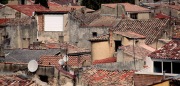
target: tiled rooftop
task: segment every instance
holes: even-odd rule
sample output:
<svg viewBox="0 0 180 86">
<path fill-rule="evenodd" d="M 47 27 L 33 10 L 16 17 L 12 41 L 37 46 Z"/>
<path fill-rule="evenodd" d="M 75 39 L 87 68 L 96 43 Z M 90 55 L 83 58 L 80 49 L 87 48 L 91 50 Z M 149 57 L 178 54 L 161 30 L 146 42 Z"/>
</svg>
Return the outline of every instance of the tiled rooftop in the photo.
<svg viewBox="0 0 180 86">
<path fill-rule="evenodd" d="M 79 53 L 86 52 L 90 52 L 90 50 L 82 48 L 80 48 L 72 44 L 68 43 L 49 43 L 51 44 L 46 44 L 46 47 L 50 49 L 67 49 L 68 51 L 68 53 Z M 68 50 L 67 48 L 68 46 Z"/>
<path fill-rule="evenodd" d="M 105 35 L 103 35 L 91 38 L 90 41 L 105 41 L 109 40 L 109 34 Z"/>
<path fill-rule="evenodd" d="M 117 34 L 130 38 L 145 38 L 145 36 L 138 34 L 134 32 L 129 31 L 125 32 L 122 32 L 118 31 L 113 33 Z"/>
<path fill-rule="evenodd" d="M 101 17 L 96 19 L 89 24 L 88 26 L 93 27 L 111 27 L 115 25 L 117 21 L 117 18 L 110 16 L 101 16 Z"/>
<path fill-rule="evenodd" d="M 75 13 L 75 11 L 70 13 L 71 15 L 71 19 L 75 20 L 81 23 L 81 26 L 85 26 L 89 24 L 96 19 L 102 17 L 100 15 L 100 11 L 96 11 L 92 13 L 86 13 L 84 14 L 81 12 L 76 11 Z"/>
<path fill-rule="evenodd" d="M 163 19 L 167 19 L 171 18 L 167 15 L 160 12 L 161 13 L 157 13 L 155 16 L 155 18 Z"/>
<path fill-rule="evenodd" d="M 157 50 L 153 52 L 149 55 L 149 57 L 157 59 L 173 59 L 177 60 L 175 59 L 179 60 L 180 58 L 180 40 L 172 40 L 172 41 L 164 45 L 164 46 Z"/>
<path fill-rule="evenodd" d="M 144 58 L 150 54 L 152 52 L 142 47 L 137 45 L 133 47 L 133 45 L 129 45 L 127 46 L 123 46 L 119 48 L 122 49 L 124 53 L 125 53 L 131 56 L 134 56 L 134 52 L 135 54 L 136 59 L 146 59 Z M 133 51 L 133 49 L 134 49 L 134 50 Z"/>
<path fill-rule="evenodd" d="M 2 24 L 6 24 L 4 23 L 8 22 L 9 19 L 3 18 L 4 19 L 0 19 L 0 25 Z"/>
<path fill-rule="evenodd" d="M 141 74 L 134 74 L 133 79 L 134 77 L 134 86 L 149 86 L 149 85 L 154 83 L 159 82 L 163 79 L 163 76 L 161 75 L 155 75 Z"/>
<path fill-rule="evenodd" d="M 93 63 L 93 64 L 97 64 L 108 63 L 116 62 L 116 57 L 111 57 L 107 58 L 99 60 L 95 60 Z"/>
<path fill-rule="evenodd" d="M 68 56 L 69 60 L 68 59 L 67 65 L 71 67 L 81 67 L 87 64 L 84 63 L 87 62 L 91 63 L 91 56 L 89 55 L 80 55 L 82 56 L 77 57 L 79 56 Z M 50 56 L 46 55 L 48 56 L 41 56 L 39 60 L 39 63 L 42 65 L 48 65 L 59 66 L 58 60 L 59 61 L 61 59 L 63 59 L 63 56 Z M 79 62 L 78 60 L 79 58 Z"/>
<path fill-rule="evenodd" d="M 75 8 L 77 10 L 82 8 L 85 6 L 63 6 L 54 2 L 48 2 L 49 9 L 42 6 L 38 4 L 26 5 L 6 5 L 18 11 L 23 13 L 28 16 L 32 16 L 33 14 L 33 12 L 64 12 L 62 13 L 66 12 L 66 13 L 70 11 L 71 11 L 72 8 Z"/>
<path fill-rule="evenodd" d="M 29 61 L 34 59 L 35 60 L 39 60 L 40 56 L 45 55 L 54 55 L 58 53 L 59 51 L 59 49 L 52 49 L 40 50 L 36 50 L 22 49 L 15 49 L 11 50 L 5 50 L 5 56 L 6 54 L 5 61 L 5 62 L 16 63 L 28 63 Z"/>
<path fill-rule="evenodd" d="M 116 8 L 117 4 L 124 5 L 126 13 L 127 12 L 150 12 L 150 10 L 146 8 L 136 5 L 135 5 L 128 3 L 114 3 L 110 4 L 103 4 L 101 5 L 106 6 L 112 8 Z"/>
<path fill-rule="evenodd" d="M 176 25 L 175 27 L 176 29 L 174 31 L 173 38 L 180 39 L 180 25 Z"/>
<path fill-rule="evenodd" d="M 27 79 L 21 78 L 20 75 L 0 75 L 0 85 L 3 86 L 29 86 L 33 84 L 34 83 L 36 83 L 32 81 Z"/>
<path fill-rule="evenodd" d="M 134 71 L 115 71 L 101 70 L 95 69 L 91 68 L 93 69 L 88 69 L 84 71 L 83 71 L 81 79 L 84 84 L 92 86 L 129 86 L 133 85 L 133 82 L 132 77 L 134 73 Z"/>
<path fill-rule="evenodd" d="M 168 22 L 169 21 L 165 19 L 163 20 L 159 19 L 155 19 L 141 20 L 131 20 L 123 19 L 125 20 L 120 20 L 120 22 L 112 29 L 116 32 L 117 31 L 125 32 L 129 31 L 134 32 L 138 34 L 142 35 L 146 37 L 145 42 L 146 44 L 150 44 L 154 42 L 159 38 L 162 36 L 164 30 L 166 30 Z"/>
<path fill-rule="evenodd" d="M 33 12 L 38 11 L 48 11 L 50 10 L 38 4 L 33 4 L 35 5 L 6 5 L 16 10 L 25 14 L 29 16 L 32 16 L 33 14 Z"/>
</svg>

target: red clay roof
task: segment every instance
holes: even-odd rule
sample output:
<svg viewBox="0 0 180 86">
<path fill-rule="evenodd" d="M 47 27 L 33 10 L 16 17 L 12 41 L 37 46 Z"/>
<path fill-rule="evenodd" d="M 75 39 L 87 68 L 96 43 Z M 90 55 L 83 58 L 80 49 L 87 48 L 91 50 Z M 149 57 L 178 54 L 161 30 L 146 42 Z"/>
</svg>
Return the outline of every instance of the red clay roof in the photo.
<svg viewBox="0 0 180 86">
<path fill-rule="evenodd" d="M 28 86 L 34 83 L 36 83 L 28 79 L 20 78 L 19 75 L 0 75 L 0 85 L 3 86 Z"/>
<path fill-rule="evenodd" d="M 11 7 L 11 8 L 16 10 L 25 14 L 25 15 L 32 16 L 33 12 L 38 11 L 48 11 L 50 10 L 40 5 L 36 4 L 37 5 L 33 4 L 35 5 L 6 5 L 10 7 Z"/>
<path fill-rule="evenodd" d="M 117 4 L 124 5 L 126 13 L 127 12 L 150 12 L 150 10 L 146 8 L 136 5 L 135 5 L 128 3 L 115 3 L 111 4 L 103 4 L 101 5 L 106 6 L 112 8 L 116 8 Z"/>
<path fill-rule="evenodd" d="M 157 13 L 155 16 L 155 18 L 163 19 L 167 19 L 171 18 L 167 15 L 160 12 L 161 13 Z"/>
<path fill-rule="evenodd" d="M 50 44 L 46 44 L 46 47 L 50 49 L 66 49 L 68 46 L 68 53 L 77 53 L 86 52 L 90 52 L 90 50 L 84 48 L 80 48 L 72 44 L 68 43 L 48 43 Z"/>
<path fill-rule="evenodd" d="M 101 17 L 96 19 L 89 24 L 88 26 L 93 27 L 104 27 L 102 26 L 106 27 L 110 27 L 115 25 L 117 21 L 117 18 L 110 16 L 101 16 Z"/>
<path fill-rule="evenodd" d="M 167 19 L 156 19 L 140 20 L 134 20 L 122 19 L 124 20 L 120 20 L 118 24 L 112 29 L 115 31 L 125 32 L 127 31 L 136 32 L 134 33 L 140 34 L 144 36 L 146 36 L 145 43 L 147 44 L 151 44 L 156 41 L 156 40 L 162 36 L 163 32 L 167 27 L 168 21 Z"/>
<path fill-rule="evenodd" d="M 178 39 L 180 39 L 180 25 L 176 25 L 175 28 L 176 26 L 176 30 L 174 30 L 173 38 Z"/>
<path fill-rule="evenodd" d="M 146 59 L 144 58 L 150 54 L 152 52 L 140 46 L 138 46 L 138 45 L 133 47 L 133 45 L 127 45 L 129 46 L 124 46 L 120 47 L 123 51 L 125 53 L 131 56 L 134 56 L 134 52 L 135 54 L 136 59 Z"/>
<path fill-rule="evenodd" d="M 107 35 L 103 35 L 91 38 L 90 41 L 105 41 L 109 40 L 109 34 L 105 34 Z"/>
<path fill-rule="evenodd" d="M 115 33 L 129 38 L 144 38 L 146 37 L 142 35 L 134 32 L 129 31 L 125 32 L 116 31 L 118 32 L 113 32 Z"/>
<path fill-rule="evenodd" d="M 4 23 L 8 22 L 9 19 L 3 18 L 4 19 L 0 19 L 0 24 L 6 24 Z"/>
<path fill-rule="evenodd" d="M 133 79 L 134 77 L 134 86 L 149 86 L 150 84 L 158 82 L 162 80 L 163 78 L 163 76 L 161 75 L 155 75 L 141 74 L 134 74 Z"/>
<path fill-rule="evenodd" d="M 157 50 L 153 52 L 149 55 L 149 57 L 157 59 L 173 59 L 177 60 L 175 59 L 179 60 L 180 58 L 180 40 L 172 40 L 172 41 L 164 45 L 164 46 Z"/>
<path fill-rule="evenodd" d="M 93 64 L 97 64 L 108 63 L 116 62 L 116 57 L 111 57 L 107 58 L 99 60 L 95 60 L 93 63 Z"/>
<path fill-rule="evenodd" d="M 69 56 L 68 55 L 69 59 L 67 63 L 68 66 L 73 67 L 79 67 L 77 66 L 81 67 L 86 64 L 84 64 L 85 60 L 87 62 L 91 62 L 91 56 L 89 55 L 80 55 L 82 56 L 77 57 L 79 56 Z M 61 59 L 63 59 L 63 56 L 41 56 L 39 60 L 39 64 L 44 65 L 48 65 L 59 66 L 58 60 L 59 61 Z M 79 62 L 78 60 L 79 57 Z"/>
<path fill-rule="evenodd" d="M 90 68 L 92 69 L 88 69 L 84 71 L 83 71 L 81 79 L 83 83 L 83 84 L 93 86 L 131 86 L 133 84 L 133 80 L 132 77 L 134 73 L 135 72 L 131 70 L 129 71 L 115 71 L 111 70 L 113 71 L 103 70 L 94 69 Z"/>
</svg>

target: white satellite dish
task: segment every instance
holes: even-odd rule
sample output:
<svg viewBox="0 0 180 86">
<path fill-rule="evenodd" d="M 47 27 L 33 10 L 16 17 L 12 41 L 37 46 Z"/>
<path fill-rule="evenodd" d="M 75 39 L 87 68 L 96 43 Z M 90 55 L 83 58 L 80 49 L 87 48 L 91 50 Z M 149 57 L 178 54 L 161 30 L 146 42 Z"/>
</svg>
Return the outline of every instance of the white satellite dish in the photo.
<svg viewBox="0 0 180 86">
<path fill-rule="evenodd" d="M 62 59 L 61 59 L 57 62 L 61 65 L 65 64 L 64 63 L 64 60 Z"/>
<path fill-rule="evenodd" d="M 31 60 L 28 64 L 28 70 L 31 72 L 35 72 L 38 68 L 38 64 L 36 60 Z"/>
<path fill-rule="evenodd" d="M 64 55 L 63 60 L 65 62 L 67 62 L 69 59 L 67 55 Z"/>
</svg>

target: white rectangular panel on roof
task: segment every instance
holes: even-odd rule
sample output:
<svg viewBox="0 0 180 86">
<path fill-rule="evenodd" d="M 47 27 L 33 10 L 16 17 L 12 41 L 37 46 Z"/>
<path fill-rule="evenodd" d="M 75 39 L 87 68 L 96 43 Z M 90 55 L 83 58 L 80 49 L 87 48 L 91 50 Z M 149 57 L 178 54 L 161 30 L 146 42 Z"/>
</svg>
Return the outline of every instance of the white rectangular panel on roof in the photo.
<svg viewBox="0 0 180 86">
<path fill-rule="evenodd" d="M 63 15 L 45 15 L 44 18 L 44 31 L 63 31 Z"/>
</svg>

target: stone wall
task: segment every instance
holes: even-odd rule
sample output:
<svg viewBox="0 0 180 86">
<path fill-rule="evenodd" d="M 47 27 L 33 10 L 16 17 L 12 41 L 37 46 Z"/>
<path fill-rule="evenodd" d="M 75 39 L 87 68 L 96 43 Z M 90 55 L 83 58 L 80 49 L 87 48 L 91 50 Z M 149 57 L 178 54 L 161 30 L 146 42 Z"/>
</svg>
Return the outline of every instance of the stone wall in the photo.
<svg viewBox="0 0 180 86">
<path fill-rule="evenodd" d="M 30 19 L 31 22 L 28 24 L 19 24 L 16 22 L 15 22 L 16 24 L 13 23 L 13 25 L 8 25 L 8 26 L 4 28 L 7 34 L 7 38 L 6 39 L 10 40 L 3 43 L 5 48 L 5 49 L 9 49 L 24 48 L 28 48 L 29 46 L 29 44 L 31 44 L 37 40 L 37 23 L 35 19 L 34 21 Z"/>
<path fill-rule="evenodd" d="M 97 32 L 97 36 L 99 36 L 103 34 L 108 34 L 109 32 L 109 27 L 87 27 L 89 26 L 85 27 L 80 27 L 80 25 L 77 21 L 73 20 L 70 20 L 69 25 L 70 25 L 68 29 L 69 31 L 69 42 L 78 46 L 79 47 L 83 48 L 87 48 L 89 49 L 91 48 L 91 44 L 89 40 L 89 39 L 93 37 L 92 34 L 92 32 Z"/>
</svg>

